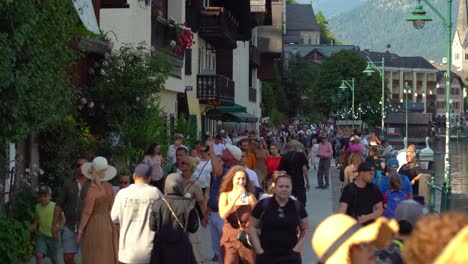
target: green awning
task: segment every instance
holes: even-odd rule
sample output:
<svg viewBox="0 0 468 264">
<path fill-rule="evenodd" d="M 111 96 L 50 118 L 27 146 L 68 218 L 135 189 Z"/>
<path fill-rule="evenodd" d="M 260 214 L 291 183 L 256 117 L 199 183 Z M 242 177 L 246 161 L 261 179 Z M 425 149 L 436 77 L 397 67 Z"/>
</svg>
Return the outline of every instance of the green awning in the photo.
<svg viewBox="0 0 468 264">
<path fill-rule="evenodd" d="M 231 112 L 247 112 L 247 108 L 241 105 L 235 104 L 231 106 L 217 106 L 215 109 L 220 111 L 224 113 Z"/>
<path fill-rule="evenodd" d="M 236 104 L 232 106 L 219 106 L 215 108 L 211 109 L 206 112 L 206 117 L 213 120 L 220 120 L 224 122 L 248 123 L 255 123 L 259 120 L 257 117 L 251 114 L 246 112 L 246 107 Z"/>
</svg>

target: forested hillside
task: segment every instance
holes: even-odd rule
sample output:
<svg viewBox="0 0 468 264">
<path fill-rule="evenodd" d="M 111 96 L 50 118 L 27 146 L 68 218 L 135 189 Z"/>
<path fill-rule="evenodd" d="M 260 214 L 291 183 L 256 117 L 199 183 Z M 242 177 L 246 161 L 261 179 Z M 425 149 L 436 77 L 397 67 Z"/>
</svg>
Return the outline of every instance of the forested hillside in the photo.
<svg viewBox="0 0 468 264">
<path fill-rule="evenodd" d="M 424 28 L 420 30 L 415 30 L 410 22 L 404 21 L 414 9 L 417 1 L 413 0 L 364 0 L 359 5 L 352 9 L 328 20 L 330 32 L 339 40 L 345 44 L 351 44 L 359 46 L 363 49 L 370 49 L 376 51 L 384 51 L 387 44 L 391 44 L 391 51 L 401 56 L 421 56 L 427 59 L 434 58 L 437 62 L 446 56 L 446 42 L 447 38 L 442 22 L 430 8 L 422 2 L 421 3 L 429 16 L 434 20 L 430 22 L 427 22 Z M 458 13 L 458 4 L 459 0 L 453 0 L 452 10 L 453 32 L 456 28 L 456 20 Z M 446 15 L 446 0 L 434 0 L 430 2 L 439 9 L 442 14 Z"/>
</svg>

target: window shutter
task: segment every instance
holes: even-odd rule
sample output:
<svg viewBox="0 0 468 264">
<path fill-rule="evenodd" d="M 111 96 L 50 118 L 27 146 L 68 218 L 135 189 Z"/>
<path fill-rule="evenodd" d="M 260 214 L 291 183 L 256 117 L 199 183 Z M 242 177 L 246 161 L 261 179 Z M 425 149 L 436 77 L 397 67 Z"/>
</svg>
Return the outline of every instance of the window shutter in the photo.
<svg viewBox="0 0 468 264">
<path fill-rule="evenodd" d="M 192 73 L 192 50 L 190 49 L 185 49 L 185 75 L 191 75 Z"/>
</svg>

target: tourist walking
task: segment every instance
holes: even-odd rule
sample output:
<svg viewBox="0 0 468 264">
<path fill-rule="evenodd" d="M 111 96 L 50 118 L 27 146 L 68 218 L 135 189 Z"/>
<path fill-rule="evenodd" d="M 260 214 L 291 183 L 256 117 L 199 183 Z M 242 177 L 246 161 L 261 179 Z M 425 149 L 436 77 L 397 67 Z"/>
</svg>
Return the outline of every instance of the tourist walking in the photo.
<svg viewBox="0 0 468 264">
<path fill-rule="evenodd" d="M 358 171 L 357 171 L 359 166 L 364 160 L 364 159 L 360 153 L 356 152 L 350 154 L 348 162 L 349 165 L 345 167 L 344 172 L 344 184 L 348 184 L 354 181 L 358 175 Z"/>
<path fill-rule="evenodd" d="M 387 160 L 387 164 L 386 168 L 387 172 L 387 175 L 383 177 L 378 186 L 380 191 L 384 193 L 390 190 L 390 177 L 394 175 L 398 175 L 401 179 L 401 186 L 400 190 L 406 194 L 410 199 L 413 197 L 413 189 L 408 177 L 405 175 L 396 172 L 399 166 L 399 161 L 395 158 L 391 158 Z"/>
<path fill-rule="evenodd" d="M 176 162 L 166 165 L 164 172 L 165 175 L 168 175 L 172 173 L 176 173 L 181 174 L 183 164 L 182 163 L 188 156 L 188 150 L 185 146 L 181 146 L 177 148 L 175 152 Z"/>
<path fill-rule="evenodd" d="M 206 200 L 199 182 L 195 179 L 194 174 L 196 172 L 199 159 L 197 158 L 189 157 L 183 161 L 182 172 L 182 176 L 184 180 L 184 196 L 192 201 L 194 206 L 199 208 L 198 211 L 201 212 L 200 218 L 203 219 L 207 214 L 207 200 Z M 202 248 L 200 234 L 198 229 L 195 233 L 189 233 L 189 237 L 194 253 L 197 263 L 204 263 L 204 258 L 202 254 Z"/>
<path fill-rule="evenodd" d="M 407 163 L 402 166 L 401 167 L 398 171 L 398 173 L 408 176 L 409 179 L 413 189 L 413 195 L 415 196 L 419 195 L 419 179 L 420 179 L 422 175 L 422 171 L 420 166 L 416 162 L 415 158 L 416 154 L 416 153 L 411 151 L 406 153 L 406 159 Z"/>
<path fill-rule="evenodd" d="M 316 155 L 320 159 L 317 173 L 317 177 L 318 185 L 315 189 L 327 189 L 329 186 L 329 174 L 331 163 L 331 159 L 333 156 L 333 151 L 332 147 L 330 143 L 327 139 L 326 133 L 321 133 L 319 137 L 320 144 Z M 325 180 L 325 185 L 324 183 Z"/>
<path fill-rule="evenodd" d="M 166 163 L 161 153 L 161 146 L 157 143 L 152 143 L 146 151 L 142 162 L 152 167 L 150 180 L 152 185 L 156 187 L 160 190 L 162 190 L 164 186 L 163 169 Z"/>
<path fill-rule="evenodd" d="M 384 200 L 384 210 L 382 216 L 384 216 L 390 219 L 394 217 L 397 206 L 402 202 L 408 199 L 409 198 L 407 194 L 402 191 L 401 190 L 401 184 L 402 186 L 401 178 L 397 175 L 393 174 L 395 175 L 390 176 L 389 180 L 390 190 L 389 190 L 384 193 L 383 192 Z"/>
<path fill-rule="evenodd" d="M 118 245 L 116 228 L 110 216 L 110 211 L 112 207 L 115 195 L 114 191 L 111 184 L 107 182 L 116 176 L 116 169 L 108 164 L 107 160 L 103 157 L 95 157 L 92 163 L 88 162 L 82 165 L 82 170 L 85 176 L 91 179 L 92 182 L 86 195 L 83 212 L 81 218 L 76 238 L 76 243 L 79 244 L 83 236 L 82 261 L 83 264 L 107 263 L 118 263 Z"/>
<path fill-rule="evenodd" d="M 290 140 L 289 145 L 290 150 L 281 160 L 279 170 L 284 171 L 291 176 L 292 180 L 292 193 L 305 207 L 306 203 L 306 193 L 310 188 L 310 183 L 308 175 L 309 164 L 307 158 L 303 152 L 298 151 L 299 147 L 299 142 L 295 140 Z"/>
<path fill-rule="evenodd" d="M 35 217 L 32 224 L 29 228 L 29 231 L 32 232 L 38 231 L 37 235 L 35 255 L 36 255 L 36 264 L 42 264 L 45 257 L 49 257 L 53 264 L 58 264 L 58 258 L 59 242 L 58 238 L 53 236 L 52 231 L 54 212 L 56 203 L 51 201 L 52 192 L 49 186 L 41 185 L 38 189 L 39 199 L 39 203 L 35 207 Z"/>
<path fill-rule="evenodd" d="M 156 233 L 149 228 L 149 215 L 153 202 L 162 197 L 162 192 L 157 188 L 148 184 L 151 179 L 152 173 L 152 167 L 146 164 L 139 164 L 135 169 L 133 176 L 134 183 L 128 187 L 119 191 L 116 196 L 111 212 L 111 217 L 112 221 L 119 221 L 120 228 L 119 241 L 119 247 L 118 258 L 119 262 L 128 264 L 135 263 L 149 263 L 151 251 L 153 247 L 153 240 Z"/>
<path fill-rule="evenodd" d="M 274 183 L 274 195 L 258 202 L 253 211 L 250 219 L 249 228 L 249 232 L 255 251 L 257 255 L 256 260 L 256 264 L 288 264 L 301 263 L 301 252 L 307 239 L 307 236 L 310 231 L 309 223 L 306 210 L 300 202 L 291 198 L 292 188 L 292 181 L 290 177 L 282 175 L 276 178 Z M 299 236 L 297 231 L 299 228 Z"/>
<path fill-rule="evenodd" d="M 256 163 L 255 171 L 258 177 L 258 180 L 261 187 L 265 186 L 264 185 L 264 182 L 267 176 L 267 167 L 265 161 L 265 160 L 269 155 L 269 153 L 266 144 L 263 140 L 260 140 L 256 145 L 255 151 Z"/>
<path fill-rule="evenodd" d="M 193 176 L 199 183 L 203 193 L 204 199 L 207 203 L 209 197 L 211 182 L 211 175 L 213 171 L 213 167 L 210 155 L 210 151 L 208 146 L 202 146 L 201 151 L 201 157 L 196 170 Z M 206 226 L 203 222 L 203 220 L 201 225 Z M 197 211 L 200 215 L 201 210 Z M 215 159 L 219 157 L 214 156 Z M 201 214 L 200 217 L 204 217 Z M 206 219 L 206 223 L 209 221 Z M 205 216 L 207 215 L 205 211 Z"/>
<path fill-rule="evenodd" d="M 278 170 L 279 167 L 281 162 L 282 157 L 279 153 L 279 149 L 277 145 L 275 144 L 271 144 L 270 147 L 270 156 L 265 157 L 265 162 L 267 169 L 267 176 L 264 185 L 264 190 L 266 190 L 268 186 L 270 186 L 272 178 L 273 172 Z"/>
<path fill-rule="evenodd" d="M 152 209 L 150 214 L 149 225 L 150 229 L 156 233 L 153 244 L 153 248 L 151 254 L 151 264 L 164 264 L 173 263 L 196 264 L 196 260 L 193 251 L 188 235 L 197 231 L 199 226 L 199 218 L 193 203 L 190 199 L 184 197 L 184 181 L 181 175 L 173 173 L 166 177 L 164 194 L 166 195 L 153 203 Z"/>
<path fill-rule="evenodd" d="M 247 235 L 250 215 L 255 205 L 256 201 L 255 197 L 253 193 L 253 188 L 247 174 L 242 166 L 233 166 L 224 177 L 220 188 L 219 205 L 219 215 L 224 220 L 223 233 L 220 241 L 221 247 L 221 254 L 224 264 L 236 264 L 240 263 L 251 264 L 255 264 L 255 253 L 250 247 L 239 240 L 238 238 L 241 233 L 245 236 Z M 247 244 L 247 238 L 243 240 Z"/>
<path fill-rule="evenodd" d="M 176 150 L 180 147 L 184 147 L 187 151 L 188 153 L 188 148 L 187 147 L 183 145 L 183 139 L 184 139 L 182 134 L 177 133 L 176 135 L 175 133 L 175 140 L 174 144 L 170 145 L 168 149 L 167 158 L 167 162 L 170 163 L 176 163 Z"/>
<path fill-rule="evenodd" d="M 54 214 L 54 221 L 52 225 L 52 230 L 54 238 L 58 238 L 58 233 L 57 224 L 63 212 L 66 222 L 62 234 L 62 241 L 63 255 L 65 264 L 73 264 L 75 263 L 74 259 L 76 254 L 80 248 L 80 244 L 76 244 L 76 237 L 81 217 L 84 197 L 85 197 L 91 181 L 82 173 L 82 165 L 89 161 L 85 158 L 81 157 L 76 160 L 75 167 L 75 176 L 71 179 L 66 179 L 63 185 L 58 199 L 56 203 Z"/>
<path fill-rule="evenodd" d="M 358 176 L 355 181 L 345 186 L 341 195 L 340 200 L 339 213 L 344 213 L 356 219 L 360 223 L 365 225 L 373 222 L 377 218 L 381 216 L 383 211 L 383 197 L 377 186 L 371 182 L 374 175 L 374 168 L 372 163 L 368 162 L 362 162 L 358 168 Z"/>
</svg>

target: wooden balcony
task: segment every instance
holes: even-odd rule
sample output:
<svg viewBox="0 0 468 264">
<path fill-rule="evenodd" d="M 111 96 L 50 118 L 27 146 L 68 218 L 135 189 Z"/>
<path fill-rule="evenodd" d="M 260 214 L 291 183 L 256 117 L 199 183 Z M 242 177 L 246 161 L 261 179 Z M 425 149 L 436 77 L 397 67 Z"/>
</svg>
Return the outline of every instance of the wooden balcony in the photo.
<svg viewBox="0 0 468 264">
<path fill-rule="evenodd" d="M 252 102 L 256 102 L 257 100 L 257 90 L 255 88 L 249 87 L 249 101 Z"/>
<path fill-rule="evenodd" d="M 163 19 L 154 15 L 152 18 L 151 41 L 151 45 L 155 47 L 158 51 L 166 51 L 170 45 L 171 41 L 177 41 L 176 33 L 169 27 L 167 22 Z M 168 52 L 168 59 L 172 66 L 170 73 L 169 72 L 170 76 L 177 78 L 181 78 L 182 74 L 183 60 L 183 54 L 176 54 L 175 49 L 171 52 Z"/>
<path fill-rule="evenodd" d="M 238 36 L 238 31 L 239 23 L 235 16 L 233 16 L 231 12 L 223 7 L 207 7 L 200 10 L 200 14 L 199 35 L 201 37 L 211 44 L 217 47 L 221 47 L 226 48 L 233 49 L 237 47 L 236 41 Z"/>
<path fill-rule="evenodd" d="M 234 90 L 235 84 L 233 80 L 225 76 L 217 74 L 211 75 L 197 75 L 197 97 L 200 103 L 204 104 L 215 105 L 234 105 Z"/>
<path fill-rule="evenodd" d="M 250 65 L 257 67 L 261 66 L 260 65 L 260 53 L 258 49 L 254 45 L 250 45 L 249 50 L 249 57 Z"/>
</svg>

